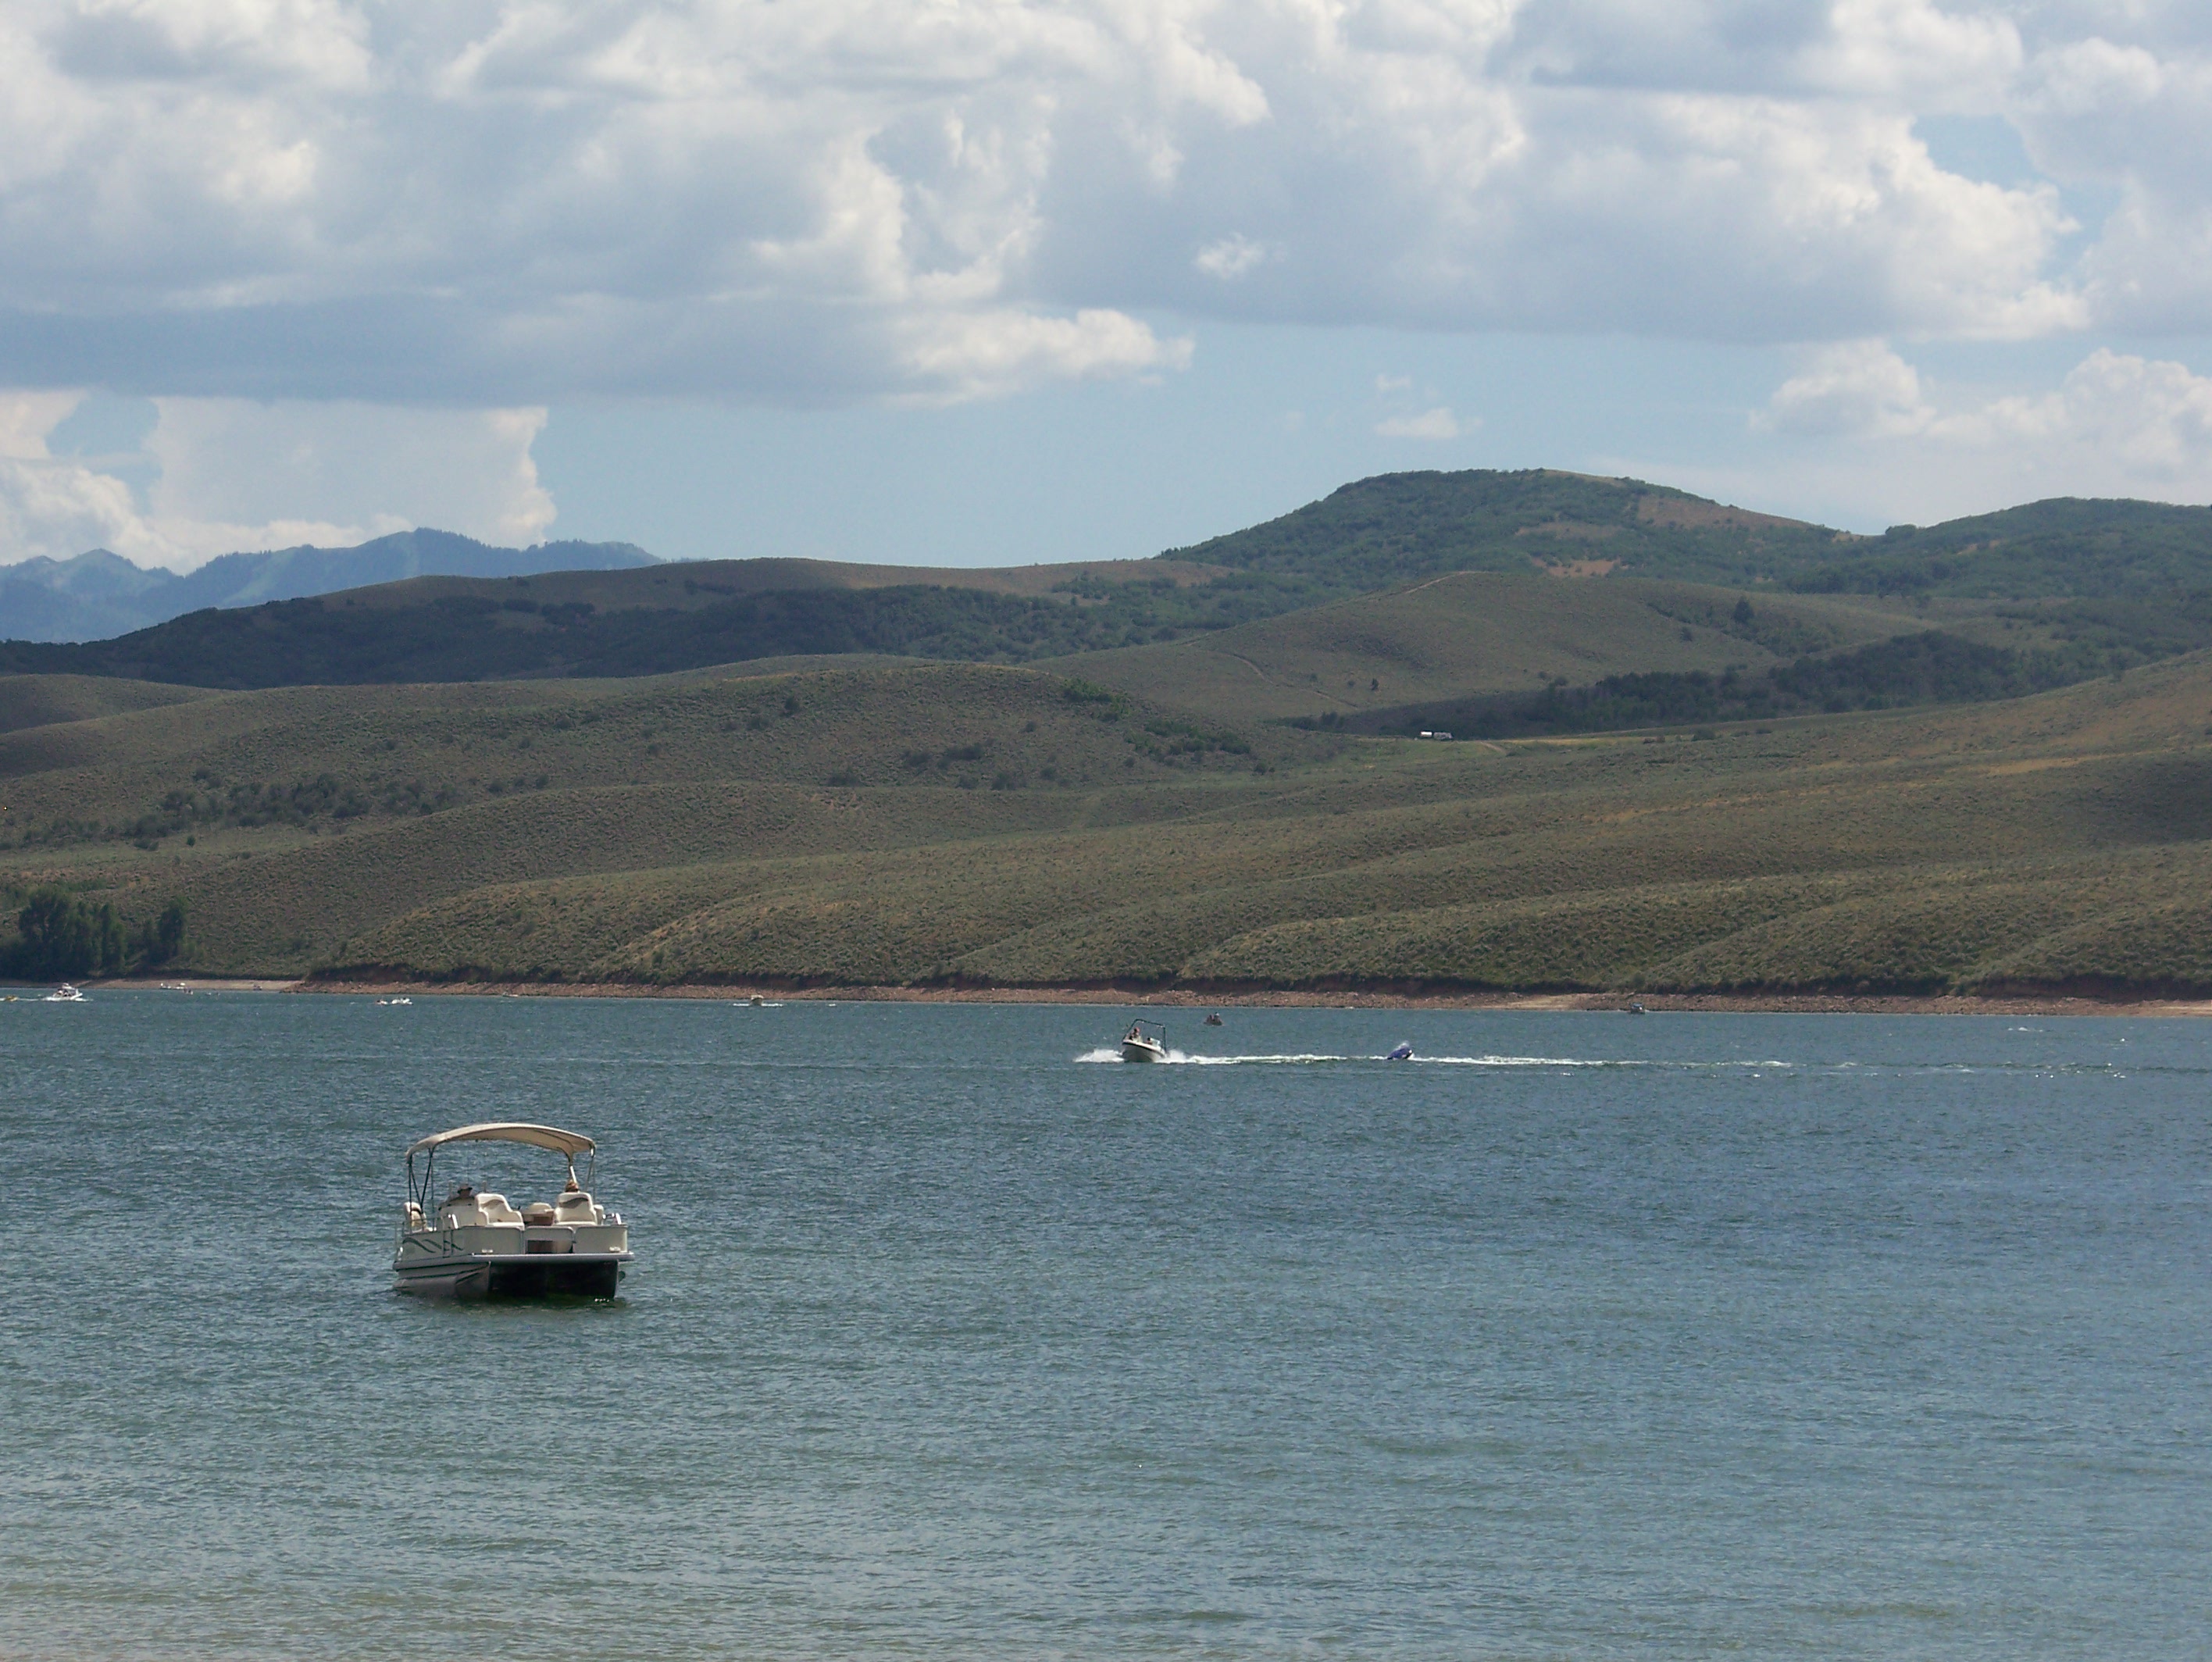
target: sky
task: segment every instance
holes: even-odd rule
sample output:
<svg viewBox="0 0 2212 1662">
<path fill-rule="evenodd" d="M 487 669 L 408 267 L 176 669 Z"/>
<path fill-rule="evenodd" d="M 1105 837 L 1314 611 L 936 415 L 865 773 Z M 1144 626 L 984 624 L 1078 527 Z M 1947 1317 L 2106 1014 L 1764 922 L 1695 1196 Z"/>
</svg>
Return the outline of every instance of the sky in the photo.
<svg viewBox="0 0 2212 1662">
<path fill-rule="evenodd" d="M 179 570 L 232 549 L 347 543 L 420 524 L 516 545 L 558 537 L 629 541 L 674 559 L 793 555 L 948 566 L 1143 556 L 1273 517 L 1358 477 L 1401 469 L 1552 466 L 1637 477 L 1862 531 L 2066 494 L 2212 500 L 2212 6 L 2146 0 L 0 0 L 0 563 L 102 548 Z"/>
</svg>

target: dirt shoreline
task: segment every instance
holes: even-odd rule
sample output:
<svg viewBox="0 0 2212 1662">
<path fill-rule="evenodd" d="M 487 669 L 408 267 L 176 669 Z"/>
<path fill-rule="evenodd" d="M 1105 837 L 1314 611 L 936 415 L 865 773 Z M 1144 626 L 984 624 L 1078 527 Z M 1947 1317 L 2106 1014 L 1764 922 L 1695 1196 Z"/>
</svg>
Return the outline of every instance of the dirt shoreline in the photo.
<svg viewBox="0 0 2212 1662">
<path fill-rule="evenodd" d="M 1638 1004 L 1650 1014 L 1708 1012 L 1816 1014 L 2212 1016 L 2212 999 L 2037 995 L 1990 996 L 1829 993 L 1788 994 L 1543 993 L 1255 991 L 1214 993 L 1177 988 L 820 986 L 796 989 L 763 985 L 648 986 L 626 983 L 435 982 L 400 980 L 181 979 L 88 980 L 84 987 L 182 990 L 200 992 L 254 991 L 331 995 L 683 998 L 743 1004 L 754 997 L 777 1002 L 1054 1004 L 1208 1010 L 1244 1008 L 1625 1011 Z"/>
</svg>

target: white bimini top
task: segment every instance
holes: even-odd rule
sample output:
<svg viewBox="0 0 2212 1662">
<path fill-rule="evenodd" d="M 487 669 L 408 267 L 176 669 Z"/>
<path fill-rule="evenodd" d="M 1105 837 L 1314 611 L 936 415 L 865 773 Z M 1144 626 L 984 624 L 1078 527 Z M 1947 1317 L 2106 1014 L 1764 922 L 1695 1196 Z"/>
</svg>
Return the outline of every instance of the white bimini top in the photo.
<svg viewBox="0 0 2212 1662">
<path fill-rule="evenodd" d="M 587 1136 L 552 1127 L 523 1122 L 483 1122 L 453 1129 L 422 1138 L 406 1150 L 409 1158 L 452 1143 L 473 1141 L 512 1142 L 540 1147 L 562 1154 L 572 1160 L 575 1155 L 593 1151 L 595 1142 Z"/>
</svg>

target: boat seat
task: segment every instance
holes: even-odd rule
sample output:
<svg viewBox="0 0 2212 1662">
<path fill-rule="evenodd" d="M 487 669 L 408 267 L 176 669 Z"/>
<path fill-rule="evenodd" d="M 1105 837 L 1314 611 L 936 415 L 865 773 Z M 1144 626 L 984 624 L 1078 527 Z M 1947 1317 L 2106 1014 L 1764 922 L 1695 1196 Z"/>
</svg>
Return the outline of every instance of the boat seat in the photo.
<svg viewBox="0 0 2212 1662">
<path fill-rule="evenodd" d="M 523 1209 L 522 1216 L 526 1227 L 535 1228 L 550 1226 L 555 1221 L 555 1210 L 551 1204 L 541 1201 L 529 1204 Z"/>
<path fill-rule="evenodd" d="M 478 1196 L 478 1203 L 486 1222 L 492 1225 L 511 1225 L 520 1227 L 523 1222 L 521 1214 L 509 1204 L 504 1196 L 495 1192 L 484 1192 Z"/>
<path fill-rule="evenodd" d="M 595 1204 L 588 1193 L 580 1190 L 571 1190 L 562 1193 L 555 1205 L 554 1210 L 556 1221 L 566 1224 L 596 1224 L 603 1221 L 603 1210 Z"/>
</svg>

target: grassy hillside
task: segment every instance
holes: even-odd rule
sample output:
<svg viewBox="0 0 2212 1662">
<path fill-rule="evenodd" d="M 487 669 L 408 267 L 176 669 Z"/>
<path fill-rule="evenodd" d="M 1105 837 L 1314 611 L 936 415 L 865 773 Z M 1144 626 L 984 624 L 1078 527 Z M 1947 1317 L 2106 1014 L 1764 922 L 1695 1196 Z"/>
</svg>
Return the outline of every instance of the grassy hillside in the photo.
<svg viewBox="0 0 2212 1662">
<path fill-rule="evenodd" d="M 1322 500 L 1255 527 L 1169 552 L 1173 558 L 1286 578 L 1318 578 L 1347 590 L 1376 591 L 1455 570 L 1526 573 L 1537 566 L 1597 575 L 1617 568 L 1642 575 L 1739 586 L 1776 581 L 1814 566 L 1853 538 L 1827 529 L 1717 504 L 1670 488 L 1547 470 L 1518 471 L 1416 472 L 1379 476 L 1346 485 Z"/>
<path fill-rule="evenodd" d="M 2212 586 L 2212 509 L 2124 500 L 2053 499 L 1929 527 L 1896 526 L 1881 538 L 1856 539 L 1789 579 L 1790 585 L 1808 592 L 1925 593 L 1976 598 L 2078 598 L 2167 606 L 2179 594 L 2193 595 L 2192 610 L 2203 614 Z"/>
<path fill-rule="evenodd" d="M 205 688 L 169 686 L 113 678 L 64 675 L 39 676 L 0 676 L 0 733 L 31 727 L 78 721 L 208 697 Z"/>
<path fill-rule="evenodd" d="M 1579 686 L 1616 673 L 1717 673 L 1879 636 L 1904 605 L 1936 608 L 1919 627 L 2007 624 L 2040 642 L 2079 644 L 2078 659 L 2135 663 L 2212 645 L 2212 512 L 2137 503 L 2047 502 L 1948 525 L 1867 539 L 1747 512 L 1638 482 L 1534 472 L 1392 475 L 1360 482 L 1281 519 L 1157 561 L 975 571 L 873 567 L 774 559 L 490 579 L 430 578 L 246 609 L 202 611 L 113 640 L 76 646 L 0 641 L 0 672 L 86 675 L 216 688 L 652 675 L 790 655 L 915 658 L 1008 664 L 1121 653 L 1083 668 L 1211 712 L 1320 717 L 1504 692 L 1563 676 Z M 1626 625 L 1643 614 L 1614 586 L 1663 580 L 1703 589 L 1673 629 Z M 1759 628 L 1705 630 L 1717 585 L 1759 598 Z M 1520 581 L 1512 629 L 1484 614 L 1468 573 Z M 1341 602 L 1419 591 L 1420 600 L 1379 599 L 1348 623 Z M 1536 573 L 1605 579 L 1539 594 Z M 1294 713 L 1285 700 L 1301 680 L 1311 697 Z M 1666 610 L 1648 587 L 1636 597 L 1645 609 Z"/>
<path fill-rule="evenodd" d="M 1470 697 L 1528 693 L 1560 681 L 1578 687 L 1613 674 L 1640 670 L 1719 675 L 1732 666 L 1763 667 L 1925 627 L 1914 614 L 1840 601 L 1762 593 L 1753 606 L 1740 591 L 1630 579 L 1595 582 L 1520 573 L 1465 573 L 1435 578 L 1384 593 L 1347 599 L 1181 641 L 1048 660 L 1042 666 L 1088 677 L 1162 703 L 1248 721 L 1449 707 Z"/>
<path fill-rule="evenodd" d="M 6 734 L 0 764 L 14 834 L 0 875 L 18 897 L 58 884 L 142 936 L 173 901 L 189 919 L 179 964 L 193 974 L 362 969 L 438 976 L 643 980 L 1662 989 L 2043 986 L 2212 990 L 2212 662 L 2200 656 L 2042 695 L 1963 707 L 1729 725 L 1703 741 L 1679 734 L 1450 746 L 1309 737 L 1276 729 L 1200 732 L 1158 708 L 1031 670 L 943 666 L 770 677 L 235 694 Z"/>
<path fill-rule="evenodd" d="M 427 577 L 241 609 L 204 610 L 111 640 L 80 645 L 0 640 L 0 671 L 114 676 L 216 688 L 654 674 L 771 657 L 890 654 L 1001 662 L 1149 640 L 1273 613 L 1299 602 L 1285 586 L 1171 561 L 1127 561 L 971 570 L 855 566 L 811 560 L 763 559 L 499 578 Z"/>
<path fill-rule="evenodd" d="M 1747 587 L 1771 585 L 1810 592 L 1935 595 L 1964 598 L 2151 600 L 2212 591 L 2212 509 L 2139 501 L 2055 499 L 1929 527 L 1897 526 L 1881 537 L 1864 537 L 1734 507 L 1644 482 L 1535 470 L 1395 473 L 1359 481 L 1278 519 L 1175 551 L 1169 557 L 1289 579 L 1316 579 L 1370 591 L 1455 570 L 1524 572 L 1534 566 L 1592 575 L 1610 573 Z"/>
<path fill-rule="evenodd" d="M 1313 743 L 1293 734 L 1217 731 L 1120 695 L 1036 674 L 986 666 L 937 665 L 778 675 L 693 676 L 634 681 L 304 688 L 215 695 L 93 719 L 0 732 L 0 848 L 52 849 L 129 842 L 167 846 L 179 837 L 278 828 L 339 833 L 533 795 L 611 786 L 692 786 L 704 780 L 834 787 L 924 786 L 956 792 L 1063 793 L 1130 777 L 1245 770 L 1313 752 Z M 625 834 L 634 842 L 653 834 L 635 824 Z"/>
</svg>

